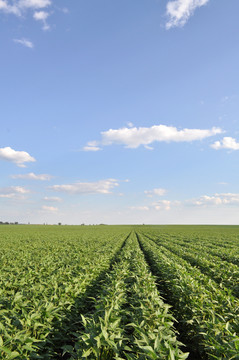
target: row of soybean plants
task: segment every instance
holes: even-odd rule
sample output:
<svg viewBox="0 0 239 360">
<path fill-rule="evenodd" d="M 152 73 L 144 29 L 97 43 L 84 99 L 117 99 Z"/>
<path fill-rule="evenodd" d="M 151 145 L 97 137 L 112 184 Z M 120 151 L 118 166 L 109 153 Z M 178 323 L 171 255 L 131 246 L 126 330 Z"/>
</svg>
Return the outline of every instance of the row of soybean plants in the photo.
<svg viewBox="0 0 239 360">
<path fill-rule="evenodd" d="M 95 300 L 95 307 L 94 311 L 82 316 L 82 329 L 75 334 L 76 338 L 75 345 L 70 347 L 66 347 L 65 351 L 71 354 L 71 359 L 106 360 L 115 359 L 120 360 L 131 360 L 135 359 L 148 360 L 152 359 L 182 360 L 188 358 L 188 353 L 181 351 L 182 344 L 176 339 L 176 332 L 173 326 L 174 319 L 172 315 L 169 311 L 170 306 L 163 301 L 158 292 L 154 277 L 151 273 L 145 260 L 134 233 L 133 232 L 127 240 L 125 245 L 104 281 L 99 295 Z"/>
<path fill-rule="evenodd" d="M 236 265 L 239 265 L 239 237 L 237 228 L 232 234 L 232 230 L 229 227 L 225 229 L 218 233 L 213 227 L 208 227 L 208 230 L 200 234 L 200 232 L 195 232 L 189 233 L 185 231 L 185 226 L 181 231 L 175 234 L 174 235 L 169 229 L 169 233 L 161 233 L 157 231 L 150 229 L 150 231 L 144 233 L 154 239 L 159 239 L 163 241 L 167 241 L 171 243 L 175 243 L 184 247 L 189 248 L 187 247 L 193 248 L 212 255 L 213 256 L 218 256 L 221 260 L 227 261 Z"/>
<path fill-rule="evenodd" d="M 70 332 L 77 328 L 77 322 L 74 316 L 79 312 L 79 308 L 84 305 L 84 294 L 92 288 L 100 275 L 109 269 L 113 256 L 120 250 L 128 232 L 124 229 L 118 232 L 102 231 L 90 231 L 70 229 L 31 227 L 21 227 L 12 229 L 0 231 L 0 247 L 2 251 L 0 257 L 0 358 L 8 360 L 15 359 L 21 360 L 34 359 L 55 359 L 59 355 L 58 347 L 70 337 Z"/>
<path fill-rule="evenodd" d="M 222 238 L 214 239 L 215 237 L 207 236 L 203 239 L 199 238 L 197 242 L 193 236 L 185 242 L 185 239 L 180 241 L 180 244 L 185 247 L 189 246 L 212 255 L 212 256 L 216 256 L 225 261 L 227 261 L 236 265 L 239 265 L 239 248 L 238 246 L 239 242 L 239 238 L 235 236 L 233 238 L 229 232 L 228 235 Z"/>
<path fill-rule="evenodd" d="M 161 280 L 167 294 L 173 306 L 175 316 L 180 323 L 180 327 L 185 329 L 186 336 L 190 339 L 192 348 L 198 348 L 202 355 L 207 359 L 238 359 L 239 349 L 239 301 L 207 276 L 201 273 L 199 269 L 190 265 L 187 261 L 167 250 L 165 247 L 157 245 L 154 242 L 138 233 L 138 238 L 143 249 L 156 273 Z"/>
<path fill-rule="evenodd" d="M 206 249 L 199 246 L 190 246 L 190 244 L 183 246 L 176 242 L 159 238 L 151 239 L 157 243 L 155 244 L 161 245 L 170 251 L 187 261 L 193 266 L 197 267 L 204 273 L 215 280 L 218 283 L 227 288 L 231 290 L 233 294 L 237 297 L 239 297 L 239 267 L 235 264 L 224 261 L 219 257 L 211 254 Z M 151 238 L 149 234 L 147 238 Z"/>
</svg>

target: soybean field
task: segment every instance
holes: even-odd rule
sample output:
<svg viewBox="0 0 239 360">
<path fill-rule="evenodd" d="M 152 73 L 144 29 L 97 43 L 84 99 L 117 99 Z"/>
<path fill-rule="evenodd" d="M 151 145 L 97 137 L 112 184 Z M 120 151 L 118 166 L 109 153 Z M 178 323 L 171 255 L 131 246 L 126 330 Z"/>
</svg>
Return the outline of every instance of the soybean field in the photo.
<svg viewBox="0 0 239 360">
<path fill-rule="evenodd" d="M 184 360 L 239 359 L 239 227 L 235 226 L 86 226 L 2 225 L 0 229 L 0 359 L 33 360 L 37 359 L 90 360 L 132 360 L 136 359 L 145 360 Z"/>
</svg>

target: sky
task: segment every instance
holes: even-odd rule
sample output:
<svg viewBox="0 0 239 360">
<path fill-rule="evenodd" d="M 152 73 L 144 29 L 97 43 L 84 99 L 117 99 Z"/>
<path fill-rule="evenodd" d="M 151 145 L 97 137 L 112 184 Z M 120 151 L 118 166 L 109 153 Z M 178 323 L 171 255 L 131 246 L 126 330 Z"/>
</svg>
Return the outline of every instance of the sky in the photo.
<svg viewBox="0 0 239 360">
<path fill-rule="evenodd" d="M 73 0 L 0 0 L 0 221 L 27 223 L 100 224 L 239 224 L 239 71 L 239 42 L 239 0 Z"/>
</svg>

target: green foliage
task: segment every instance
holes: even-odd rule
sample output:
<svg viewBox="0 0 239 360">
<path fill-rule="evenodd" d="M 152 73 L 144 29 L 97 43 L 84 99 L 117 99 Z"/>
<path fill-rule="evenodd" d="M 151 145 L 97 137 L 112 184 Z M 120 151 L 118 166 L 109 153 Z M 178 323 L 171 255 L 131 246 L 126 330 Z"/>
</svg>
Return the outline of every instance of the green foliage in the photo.
<svg viewBox="0 0 239 360">
<path fill-rule="evenodd" d="M 202 352 L 206 352 L 209 359 L 229 359 L 238 356 L 239 310 L 239 301 L 232 296 L 227 290 L 222 288 L 207 276 L 200 272 L 200 270 L 192 266 L 185 260 L 169 251 L 164 246 L 158 246 L 147 237 L 147 241 L 144 237 L 140 236 L 140 241 L 143 248 L 147 255 L 151 260 L 152 265 L 160 278 L 163 279 L 164 285 L 174 305 L 174 312 L 176 317 L 184 325 L 188 335 L 190 336 L 195 347 L 198 343 Z"/>
<path fill-rule="evenodd" d="M 120 248 L 128 233 L 121 229 L 111 232 L 104 228 L 97 230 L 93 227 L 87 231 L 81 228 L 69 227 L 34 227 L 13 226 L 10 233 L 2 226 L 0 241 L 0 246 L 2 250 L 0 261 L 1 266 L 0 275 L 0 353 L 3 359 L 27 359 L 56 358 L 58 345 L 72 341 L 73 335 L 71 335 L 79 326 L 78 314 L 82 305 L 80 299 L 84 300 L 85 293 L 90 291 L 91 287 L 95 287 L 95 281 L 103 273 L 108 270 L 113 257 Z M 65 318 L 70 315 L 70 322 Z"/>
<path fill-rule="evenodd" d="M 188 349 L 201 354 L 202 359 L 237 360 L 239 351 L 239 269 L 239 227 L 179 226 L 29 226 L 10 225 L 0 227 L 0 359 L 9 360 L 48 360 L 52 359 L 91 360 L 151 360 L 155 359 L 170 360 L 182 360 L 188 358 L 188 353 L 178 339 L 183 337 Z M 160 289 L 170 305 L 159 294 Z"/>
<path fill-rule="evenodd" d="M 163 302 L 158 293 L 154 278 L 150 272 L 140 249 L 134 233 L 132 233 L 126 243 L 112 269 L 103 285 L 100 296 L 96 301 L 95 310 L 92 315 L 86 318 L 82 317 L 84 328 L 76 345 L 76 356 L 71 357 L 79 360 L 84 358 L 101 360 L 116 359 L 129 359 L 153 360 L 155 359 L 182 360 L 187 358 L 188 354 L 181 351 L 179 347 L 182 345 L 176 338 L 176 333 L 173 327 L 174 317 L 168 312 L 169 306 Z"/>
</svg>

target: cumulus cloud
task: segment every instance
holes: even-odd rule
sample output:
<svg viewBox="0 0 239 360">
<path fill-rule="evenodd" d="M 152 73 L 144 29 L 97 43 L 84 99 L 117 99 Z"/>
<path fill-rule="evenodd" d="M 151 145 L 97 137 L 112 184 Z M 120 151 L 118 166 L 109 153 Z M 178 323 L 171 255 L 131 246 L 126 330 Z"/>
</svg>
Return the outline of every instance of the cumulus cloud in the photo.
<svg viewBox="0 0 239 360">
<path fill-rule="evenodd" d="M 6 147 L 4 148 L 0 148 L 0 160 L 3 160 L 10 161 L 14 163 L 18 166 L 21 167 L 25 167 L 25 163 L 28 162 L 32 162 L 36 161 L 35 159 L 26 152 L 24 151 L 17 151 L 13 149 L 10 147 Z"/>
<path fill-rule="evenodd" d="M 210 1 L 208 0 L 173 0 L 175 1 L 170 1 L 167 3 L 166 12 L 168 19 L 166 26 L 167 29 L 174 27 L 184 26 L 185 24 L 194 13 L 196 9 L 205 5 Z"/>
<path fill-rule="evenodd" d="M 12 187 L 0 188 L 0 198 L 18 199 L 24 199 L 26 194 L 30 192 L 29 190 L 23 187 L 17 186 L 10 186 Z"/>
<path fill-rule="evenodd" d="M 136 148 L 142 145 L 147 147 L 154 142 L 189 142 L 198 140 L 202 140 L 209 137 L 222 133 L 222 129 L 215 127 L 211 129 L 186 129 L 178 130 L 176 127 L 164 125 L 155 125 L 151 127 L 128 128 L 126 127 L 118 129 L 110 129 L 107 131 L 101 132 L 102 139 L 100 142 L 94 141 L 88 142 L 87 146 L 92 147 L 99 146 L 99 144 L 106 145 L 119 144 L 123 145 L 128 148 Z"/>
<path fill-rule="evenodd" d="M 48 18 L 49 14 L 48 12 L 44 11 L 36 11 L 33 16 L 35 20 L 40 21 L 43 23 L 43 30 L 49 30 L 50 28 L 51 27 L 47 24 L 46 19 Z"/>
<path fill-rule="evenodd" d="M 47 197 L 47 196 L 42 199 L 48 202 L 60 202 L 63 200 L 61 198 L 57 197 Z"/>
<path fill-rule="evenodd" d="M 21 179 L 32 180 L 49 181 L 52 177 L 51 175 L 45 174 L 38 174 L 38 175 L 31 172 L 31 173 L 24 174 L 12 175 L 11 177 L 15 179 Z"/>
<path fill-rule="evenodd" d="M 13 3 L 9 3 L 11 2 L 7 0 L 0 0 L 0 11 L 10 14 L 13 14 L 17 16 L 22 16 L 26 10 L 31 9 L 31 10 L 42 9 L 47 7 L 51 5 L 53 3 L 49 0 L 22 0 L 14 1 Z"/>
<path fill-rule="evenodd" d="M 50 14 L 44 10 L 53 4 L 51 0 L 16 0 L 12 3 L 8 0 L 0 0 L 0 12 L 3 12 L 7 14 L 13 14 L 20 17 L 24 15 L 27 11 L 33 12 L 33 18 L 37 21 L 41 21 L 43 24 L 43 28 L 44 30 L 48 30 L 50 28 L 46 21 L 46 20 Z M 24 44 L 23 40 L 26 40 L 22 39 L 20 43 L 21 43 L 26 46 L 31 47 L 26 44 L 32 44 L 27 39 Z"/>
<path fill-rule="evenodd" d="M 0 0 L 0 11 L 1 11 L 8 14 L 13 14 L 19 16 L 20 16 L 21 13 L 16 3 L 12 4 L 14 5 L 8 4 L 10 3 L 6 0 Z"/>
<path fill-rule="evenodd" d="M 50 212 L 57 212 L 58 210 L 58 208 L 56 207 L 43 205 L 42 208 L 43 211 Z"/>
<path fill-rule="evenodd" d="M 235 150 L 239 150 L 239 142 L 237 142 L 235 138 L 229 137 L 224 137 L 221 141 L 217 141 L 212 144 L 211 147 L 216 150 L 223 149 Z"/>
<path fill-rule="evenodd" d="M 29 48 L 33 48 L 34 46 L 34 45 L 30 40 L 23 38 L 21 39 L 13 39 L 13 41 L 22 45 Z"/>
<path fill-rule="evenodd" d="M 37 11 L 39 12 L 35 12 L 33 16 L 35 20 L 43 21 L 46 20 L 49 15 L 50 14 L 45 11 Z"/>
<path fill-rule="evenodd" d="M 156 188 L 152 190 L 145 190 L 144 193 L 147 194 L 148 197 L 152 197 L 154 195 L 161 196 L 166 195 L 164 194 L 168 191 L 166 189 L 160 188 Z"/>
<path fill-rule="evenodd" d="M 102 180 L 95 182 L 78 182 L 73 184 L 57 185 L 50 186 L 49 189 L 60 192 L 66 192 L 72 194 L 107 194 L 111 193 L 111 190 L 118 186 L 119 186 L 119 184 L 117 180 L 113 179 L 105 179 L 107 180 Z"/>
<path fill-rule="evenodd" d="M 217 193 L 211 196 L 205 195 L 204 195 L 196 199 L 191 200 L 190 203 L 197 206 L 220 205 L 238 205 L 239 203 L 239 194 L 235 193 L 220 193 L 222 194 Z"/>
</svg>

